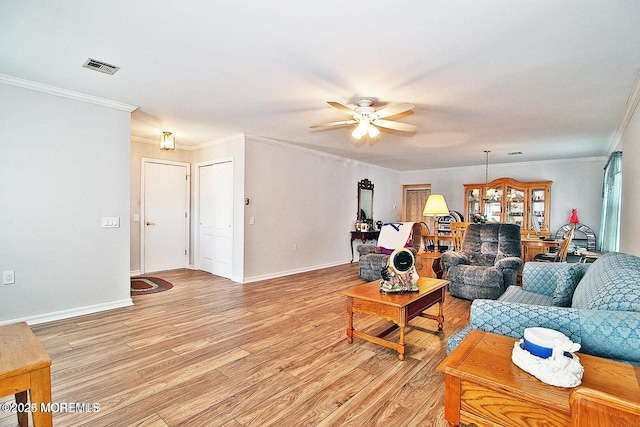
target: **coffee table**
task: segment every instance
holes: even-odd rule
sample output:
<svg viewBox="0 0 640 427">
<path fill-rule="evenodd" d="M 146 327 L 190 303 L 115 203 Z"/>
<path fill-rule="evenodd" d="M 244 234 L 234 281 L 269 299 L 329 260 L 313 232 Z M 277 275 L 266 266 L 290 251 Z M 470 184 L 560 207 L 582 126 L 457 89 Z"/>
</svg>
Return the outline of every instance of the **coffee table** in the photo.
<svg viewBox="0 0 640 427">
<path fill-rule="evenodd" d="M 545 384 L 512 363 L 511 354 L 516 339 L 474 329 L 444 360 L 437 369 L 445 374 L 445 418 L 451 427 L 462 424 L 525 426 L 537 425 L 552 426 L 576 426 L 570 404 L 570 395 L 573 390 L 590 389 L 640 405 L 640 368 L 628 364 L 579 353 L 580 362 L 584 367 L 582 382 L 578 388 L 563 388 Z M 594 423 L 590 425 L 604 425 Z"/>
<path fill-rule="evenodd" d="M 444 323 L 443 306 L 445 295 L 445 288 L 449 281 L 431 278 L 420 278 L 417 283 L 419 288 L 419 292 L 385 294 L 380 292 L 380 280 L 349 288 L 338 293 L 347 297 L 347 310 L 348 318 L 347 339 L 348 343 L 353 343 L 353 336 L 393 349 L 397 350 L 399 360 L 405 360 L 406 345 L 405 340 L 405 328 L 410 320 L 418 316 L 436 320 L 438 324 L 438 331 L 441 331 Z M 353 312 L 379 316 L 395 324 L 378 336 L 371 335 L 354 329 L 353 322 Z M 399 342 L 397 343 L 385 339 L 382 337 L 399 327 L 400 331 Z M 439 304 L 439 311 L 437 316 L 423 312 L 435 304 Z"/>
</svg>

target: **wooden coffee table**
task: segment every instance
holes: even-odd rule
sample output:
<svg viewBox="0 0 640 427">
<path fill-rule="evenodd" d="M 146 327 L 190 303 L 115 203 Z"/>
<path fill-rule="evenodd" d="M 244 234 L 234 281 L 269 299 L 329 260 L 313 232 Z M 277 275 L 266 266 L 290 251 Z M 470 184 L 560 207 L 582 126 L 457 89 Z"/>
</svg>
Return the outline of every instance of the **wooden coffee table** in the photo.
<svg viewBox="0 0 640 427">
<path fill-rule="evenodd" d="M 419 288 L 419 292 L 385 294 L 380 292 L 380 281 L 374 281 L 366 284 L 355 286 L 339 292 L 347 297 L 347 310 L 348 316 L 347 341 L 352 344 L 354 336 L 396 350 L 400 360 L 404 360 L 406 351 L 405 334 L 405 328 L 410 320 L 418 316 L 436 320 L 438 324 L 438 331 L 441 331 L 444 323 L 443 306 L 445 295 L 445 288 L 449 281 L 430 278 L 420 278 L 417 283 Z M 377 337 L 354 329 L 353 324 L 353 312 L 368 314 L 383 317 L 395 324 Z M 399 343 L 397 343 L 382 338 L 397 327 L 400 329 Z M 438 315 L 432 315 L 423 312 L 436 303 L 440 305 Z"/>
<path fill-rule="evenodd" d="M 438 370 L 445 374 L 445 417 L 451 427 L 461 424 L 527 426 L 535 425 L 546 426 L 572 426 L 573 416 L 570 406 L 570 395 L 572 390 L 585 389 L 597 390 L 613 397 L 640 404 L 640 367 L 579 353 L 580 362 L 584 367 L 582 382 L 578 388 L 564 388 L 545 384 L 512 363 L 511 354 L 516 339 L 474 329 L 463 341 L 439 366 Z"/>
</svg>

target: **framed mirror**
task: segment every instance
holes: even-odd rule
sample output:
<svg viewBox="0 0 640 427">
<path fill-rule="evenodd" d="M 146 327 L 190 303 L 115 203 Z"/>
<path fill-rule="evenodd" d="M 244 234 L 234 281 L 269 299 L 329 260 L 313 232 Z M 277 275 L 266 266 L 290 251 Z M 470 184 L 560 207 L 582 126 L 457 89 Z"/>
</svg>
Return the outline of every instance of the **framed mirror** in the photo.
<svg viewBox="0 0 640 427">
<path fill-rule="evenodd" d="M 361 222 L 365 222 L 373 223 L 373 200 L 374 186 L 368 179 L 364 179 L 358 182 L 358 205 L 357 220 Z"/>
</svg>

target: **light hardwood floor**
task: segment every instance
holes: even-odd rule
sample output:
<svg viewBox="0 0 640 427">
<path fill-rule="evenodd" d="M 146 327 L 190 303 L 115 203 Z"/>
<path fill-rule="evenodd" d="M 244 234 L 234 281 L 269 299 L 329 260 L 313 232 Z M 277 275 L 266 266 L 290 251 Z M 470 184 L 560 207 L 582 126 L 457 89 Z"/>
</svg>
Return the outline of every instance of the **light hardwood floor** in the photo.
<svg viewBox="0 0 640 427">
<path fill-rule="evenodd" d="M 438 334 L 436 321 L 420 318 L 413 319 L 406 335 L 408 345 L 406 361 L 398 361 L 396 351 L 357 339 L 351 345 L 346 342 L 346 298 L 336 292 L 363 282 L 357 275 L 357 262 L 312 272 L 242 285 L 203 272 L 186 270 L 154 274 L 173 283 L 175 288 L 162 293 L 133 297 L 135 306 L 32 326 L 33 330 L 52 359 L 52 390 L 54 402 L 100 403 L 100 411 L 96 413 L 55 413 L 53 419 L 56 426 L 354 426 L 446 426 L 443 416 L 444 378 L 435 368 L 445 356 L 446 338 L 468 322 L 469 302 L 446 295 L 444 331 Z M 390 324 L 378 318 L 355 314 L 355 328 L 382 331 Z M 16 426 L 15 414 L 0 413 L 0 426 Z M 0 402 L 11 402 L 12 398 L 4 397 Z M 397 339 L 397 330 L 389 336 Z"/>
</svg>

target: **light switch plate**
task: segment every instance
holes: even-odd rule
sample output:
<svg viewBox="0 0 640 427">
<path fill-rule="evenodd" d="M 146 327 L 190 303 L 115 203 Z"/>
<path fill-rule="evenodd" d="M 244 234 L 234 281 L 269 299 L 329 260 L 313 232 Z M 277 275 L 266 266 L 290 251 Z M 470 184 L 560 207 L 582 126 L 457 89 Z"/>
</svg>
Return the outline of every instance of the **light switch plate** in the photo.
<svg viewBox="0 0 640 427">
<path fill-rule="evenodd" d="M 120 218 L 118 217 L 102 217 L 102 228 L 119 228 L 120 226 Z"/>
</svg>

